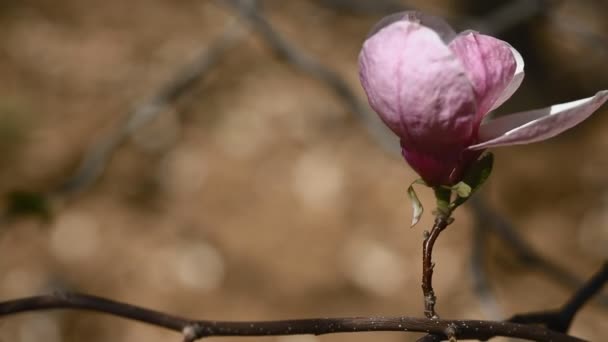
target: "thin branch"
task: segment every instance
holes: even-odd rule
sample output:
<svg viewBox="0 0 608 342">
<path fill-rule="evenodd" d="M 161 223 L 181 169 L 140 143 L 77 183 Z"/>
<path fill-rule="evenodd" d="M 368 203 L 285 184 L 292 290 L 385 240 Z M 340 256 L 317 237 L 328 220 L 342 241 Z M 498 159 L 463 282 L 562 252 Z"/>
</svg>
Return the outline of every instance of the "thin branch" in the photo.
<svg viewBox="0 0 608 342">
<path fill-rule="evenodd" d="M 100 177 L 113 153 L 118 147 L 122 145 L 131 134 L 140 127 L 149 122 L 173 104 L 181 96 L 191 89 L 205 74 L 222 60 L 222 56 L 239 41 L 243 30 L 230 22 L 222 35 L 209 47 L 205 49 L 192 62 L 176 72 L 175 76 L 161 86 L 154 95 L 144 101 L 131 112 L 126 115 L 122 123 L 99 140 L 94 142 L 86 152 L 77 169 L 71 177 L 54 192 L 57 194 L 70 194 L 82 191 L 93 183 Z"/>
<path fill-rule="evenodd" d="M 553 15 L 549 17 L 550 23 L 558 29 L 557 35 L 564 35 L 562 34 L 572 32 L 580 37 L 585 44 L 589 47 L 589 53 L 600 53 L 604 54 L 608 53 L 608 40 L 606 36 L 593 31 L 583 25 L 581 25 L 570 18 Z"/>
<path fill-rule="evenodd" d="M 0 317 L 25 312 L 56 309 L 78 309 L 104 313 L 149 324 L 182 333 L 185 341 L 190 342 L 203 337 L 220 336 L 260 336 L 310 334 L 317 335 L 335 333 L 383 331 L 410 332 L 421 332 L 434 335 L 444 339 L 452 336 L 459 339 L 477 339 L 484 340 L 498 336 L 518 338 L 544 342 L 580 342 L 584 340 L 538 326 L 506 322 L 471 320 L 449 320 L 403 317 L 355 317 L 285 320 L 275 321 L 246 321 L 240 322 L 228 321 L 194 320 L 107 299 L 95 296 L 73 293 L 57 293 L 52 295 L 30 297 L 0 302 Z"/>
<path fill-rule="evenodd" d="M 546 0 L 515 0 L 510 1 L 494 10 L 482 17 L 477 19 L 471 19 L 466 23 L 468 27 L 490 35 L 497 36 L 509 31 L 525 22 L 545 13 L 552 9 L 554 1 Z"/>
<path fill-rule="evenodd" d="M 439 318 L 435 311 L 436 297 L 432 284 L 433 270 L 435 265 L 432 260 L 432 253 L 434 244 L 439 235 L 450 223 L 450 218 L 442 215 L 437 215 L 433 226 L 430 232 L 426 231 L 424 232 L 425 236 L 423 242 L 423 266 L 422 287 L 424 298 L 425 316 L 428 318 L 437 319 Z"/>
<path fill-rule="evenodd" d="M 357 14 L 364 14 L 368 15 L 373 14 L 385 14 L 403 11 L 410 9 L 410 7 L 404 5 L 401 1 L 395 0 L 377 0 L 373 1 L 365 0 L 320 0 L 319 2 L 321 6 L 328 7 L 340 11 L 345 11 Z"/>
<path fill-rule="evenodd" d="M 582 287 L 575 294 L 561 309 L 562 315 L 568 323 L 568 327 L 576 314 L 591 298 L 598 294 L 608 281 L 608 261 L 603 264 L 601 269 Z M 567 331 L 567 329 L 563 331 Z"/>
<path fill-rule="evenodd" d="M 468 202 L 471 203 L 476 216 L 480 216 L 482 221 L 488 223 L 483 225 L 484 229 L 490 229 L 494 233 L 513 250 L 515 255 L 521 262 L 542 272 L 548 277 L 553 279 L 559 284 L 565 285 L 569 288 L 573 289 L 577 289 L 581 287 L 584 281 L 573 275 L 567 270 L 542 256 L 519 235 L 515 228 L 509 220 L 484 203 L 482 197 L 475 196 Z M 608 295 L 600 294 L 597 299 L 603 306 L 608 306 Z"/>
<path fill-rule="evenodd" d="M 608 262 L 605 262 L 601 268 L 585 285 L 581 287 L 563 307 L 558 310 L 516 315 L 508 321 L 519 323 L 530 324 L 543 324 L 548 328 L 552 330 L 564 333 L 568 331 L 573 321 L 575 316 L 586 303 L 601 290 L 608 281 Z"/>
<path fill-rule="evenodd" d="M 249 0 L 221 0 L 220 3 L 228 5 L 236 10 L 242 18 L 248 21 L 273 51 L 276 56 L 284 60 L 295 67 L 328 85 L 341 100 L 348 106 L 350 110 L 363 124 L 372 137 L 387 151 L 398 152 L 395 138 L 391 135 L 387 134 L 387 130 L 377 117 L 365 103 L 361 101 L 345 80 L 337 73 L 303 52 L 297 47 L 282 36 L 271 24 L 256 5 L 257 1 Z"/>
<path fill-rule="evenodd" d="M 480 215 L 476 215 L 473 234 L 473 244 L 470 259 L 470 272 L 472 279 L 474 293 L 478 296 L 481 307 L 487 318 L 494 319 L 499 319 L 504 317 L 502 310 L 495 297 L 485 270 L 484 263 L 486 251 L 487 237 L 489 230 L 484 227 L 489 222 L 484 222 Z"/>
</svg>

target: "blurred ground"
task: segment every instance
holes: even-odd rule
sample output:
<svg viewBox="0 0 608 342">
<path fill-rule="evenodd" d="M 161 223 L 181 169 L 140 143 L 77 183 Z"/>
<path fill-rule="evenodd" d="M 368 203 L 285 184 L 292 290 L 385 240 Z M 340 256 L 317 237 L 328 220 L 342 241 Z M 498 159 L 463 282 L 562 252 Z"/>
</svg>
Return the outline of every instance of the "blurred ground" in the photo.
<svg viewBox="0 0 608 342">
<path fill-rule="evenodd" d="M 53 202 L 49 219 L 17 215 L 7 217 L 0 228 L 0 300 L 30 295 L 58 288 L 78 290 L 188 316 L 211 319 L 253 320 L 324 316 L 381 315 L 422 315 L 422 300 L 419 288 L 422 230 L 432 223 L 428 214 L 417 228 L 409 230 L 410 210 L 405 188 L 416 177 L 403 161 L 382 149 L 327 86 L 275 58 L 257 35 L 245 32 L 241 40 L 188 95 L 135 133 L 113 156 L 100 181 L 82 193 Z M 5 195 L 15 190 L 46 192 L 67 181 L 89 145 L 112 130 L 128 112 L 221 35 L 236 13 L 211 1 L 124 1 L 29 0 L 0 3 L 0 142 L 0 189 Z M 608 256 L 608 112 L 606 106 L 591 119 L 565 135 L 537 145 L 496 150 L 497 168 L 485 190 L 486 200 L 511 219 L 536 249 L 582 278 L 588 277 Z M 505 110 L 519 110 L 572 100 L 608 88 L 607 48 L 597 37 L 606 39 L 606 18 L 593 1 L 561 4 L 547 19 L 510 30 L 503 37 L 521 50 L 528 63 L 525 85 Z M 264 9 L 272 23 L 293 43 L 339 73 L 362 98 L 357 76 L 356 58 L 365 33 L 380 16 L 343 13 L 314 1 L 266 1 Z M 44 312 L 0 320 L 0 341 L 166 341 L 178 338 L 175 334 L 132 322 L 77 312 Z M 435 250 L 438 310 L 445 318 L 485 318 L 468 273 L 472 221 L 466 208 L 458 212 L 456 221 L 441 237 Z M 504 314 L 557 307 L 573 292 L 515 261 L 509 249 L 494 239 L 486 262 Z M 576 318 L 573 334 L 595 341 L 608 333 L 607 309 L 591 304 Z M 255 341 L 415 341 L 415 335 L 377 333 L 305 337 L 259 338 Z M 479 15 L 476 8 L 464 6 L 462 1 L 418 1 L 420 8 L 459 18 Z M 430 191 L 419 191 L 430 212 Z"/>
</svg>

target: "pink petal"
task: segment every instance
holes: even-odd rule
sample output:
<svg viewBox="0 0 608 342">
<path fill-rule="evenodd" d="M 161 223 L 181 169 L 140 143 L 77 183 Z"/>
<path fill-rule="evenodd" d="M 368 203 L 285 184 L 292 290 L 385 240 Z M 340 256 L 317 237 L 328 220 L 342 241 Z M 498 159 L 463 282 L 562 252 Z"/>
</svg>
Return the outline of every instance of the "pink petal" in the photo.
<svg viewBox="0 0 608 342">
<path fill-rule="evenodd" d="M 449 44 L 450 49 L 456 54 L 462 63 L 473 86 L 477 100 L 478 116 L 478 122 L 480 122 L 482 117 L 488 113 L 493 106 L 501 97 L 501 96 L 513 79 L 517 66 L 516 59 L 512 51 L 512 47 L 507 43 L 487 35 L 483 35 L 473 31 L 469 31 L 460 35 Z"/>
<path fill-rule="evenodd" d="M 481 143 L 468 147 L 474 150 L 506 145 L 526 144 L 543 140 L 550 138 L 578 124 L 587 118 L 608 100 L 608 90 L 604 90 L 597 93 L 595 96 L 571 102 L 556 105 L 546 108 L 513 114 L 496 119 L 484 124 L 480 127 L 479 135 Z"/>
<path fill-rule="evenodd" d="M 476 151 L 464 149 L 456 153 L 421 153 L 416 150 L 409 149 L 407 145 L 402 142 L 402 155 L 411 167 L 422 177 L 426 184 L 431 186 L 442 185 L 453 185 L 462 180 L 463 175 L 474 161 L 477 160 L 483 151 Z"/>
<path fill-rule="evenodd" d="M 520 86 L 524 78 L 524 61 L 520 53 L 516 49 L 511 47 L 511 51 L 516 62 L 516 69 L 512 79 L 506 87 L 492 106 L 490 110 L 491 111 L 497 108 L 510 98 Z"/>
<path fill-rule="evenodd" d="M 397 21 L 406 21 L 419 24 L 422 26 L 429 28 L 437 33 L 445 44 L 447 44 L 458 36 L 456 33 L 448 23 L 443 19 L 439 17 L 430 15 L 417 11 L 404 11 L 389 15 L 383 18 L 376 24 L 374 26 L 368 34 L 367 39 L 382 29 Z"/>
<path fill-rule="evenodd" d="M 415 22 L 402 20 L 385 27 L 367 39 L 359 56 L 360 78 L 371 106 L 388 126 L 411 148 L 426 150 L 441 150 L 447 146 L 458 145 L 462 148 L 471 140 L 476 122 L 474 93 L 460 62 L 434 31 Z"/>
</svg>

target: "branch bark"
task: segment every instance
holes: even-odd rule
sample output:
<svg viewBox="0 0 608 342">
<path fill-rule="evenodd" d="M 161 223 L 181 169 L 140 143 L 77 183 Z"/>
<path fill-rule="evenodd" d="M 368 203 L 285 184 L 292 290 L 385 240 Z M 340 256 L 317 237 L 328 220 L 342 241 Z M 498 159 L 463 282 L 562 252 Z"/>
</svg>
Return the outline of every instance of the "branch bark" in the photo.
<svg viewBox="0 0 608 342">
<path fill-rule="evenodd" d="M 439 318 L 435 311 L 436 297 L 432 284 L 433 270 L 435 265 L 432 259 L 432 253 L 434 244 L 439 235 L 450 223 L 450 218 L 438 215 L 430 232 L 426 231 L 423 243 L 423 266 L 422 287 L 424 298 L 425 316 L 430 319 L 437 319 Z"/>
<path fill-rule="evenodd" d="M 241 322 L 227 321 L 199 320 L 190 319 L 100 297 L 75 293 L 55 293 L 55 294 L 22 298 L 8 301 L 0 302 L 0 317 L 26 312 L 56 309 L 74 309 L 98 312 L 146 323 L 182 333 L 185 341 L 193 341 L 204 337 L 219 336 L 260 336 L 310 334 L 318 335 L 332 333 L 386 331 L 419 332 L 430 334 L 445 339 L 451 336 L 460 339 L 474 339 L 485 340 L 496 336 L 510 337 L 545 342 L 580 342 L 584 340 L 538 326 L 506 322 L 471 320 L 450 320 L 404 317 L 356 317 L 305 319 L 270 321 L 245 321 Z"/>
</svg>

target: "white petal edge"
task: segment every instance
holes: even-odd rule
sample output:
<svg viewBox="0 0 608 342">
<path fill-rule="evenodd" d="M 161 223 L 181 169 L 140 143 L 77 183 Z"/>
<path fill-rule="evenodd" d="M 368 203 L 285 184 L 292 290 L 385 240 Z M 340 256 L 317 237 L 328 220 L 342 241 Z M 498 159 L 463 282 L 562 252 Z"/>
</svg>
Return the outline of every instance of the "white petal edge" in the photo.
<svg viewBox="0 0 608 342">
<path fill-rule="evenodd" d="M 479 134 L 481 143 L 469 147 L 468 149 L 475 150 L 507 145 L 525 144 L 545 140 L 563 132 L 581 122 L 587 118 L 608 100 L 608 90 L 603 90 L 588 98 L 561 104 L 554 105 L 550 107 L 508 115 L 485 123 L 481 126 Z"/>
<path fill-rule="evenodd" d="M 520 86 L 524 78 L 524 62 L 523 58 L 519 52 L 515 48 L 511 47 L 511 51 L 516 62 L 516 69 L 513 77 L 511 81 L 504 90 L 492 106 L 490 110 L 491 112 L 500 106 L 510 98 Z"/>
</svg>

